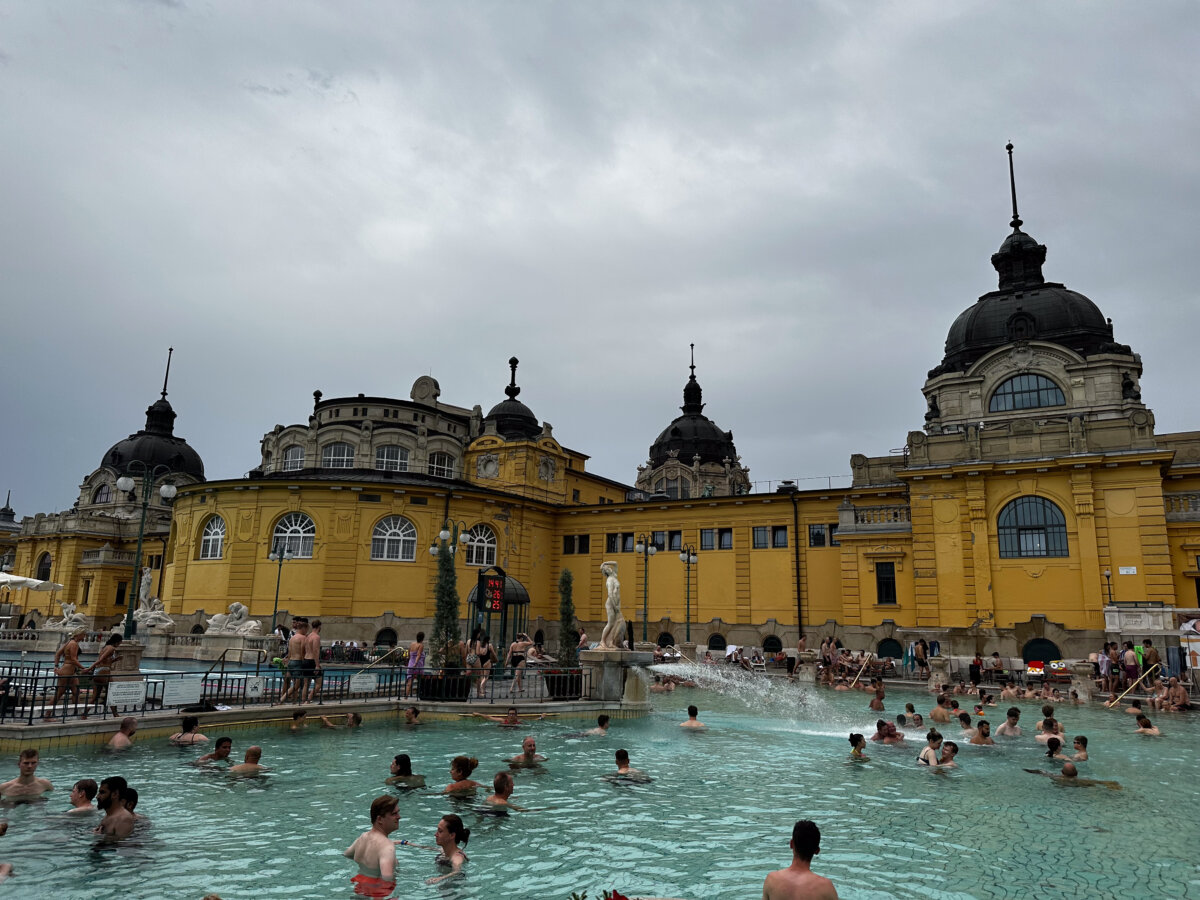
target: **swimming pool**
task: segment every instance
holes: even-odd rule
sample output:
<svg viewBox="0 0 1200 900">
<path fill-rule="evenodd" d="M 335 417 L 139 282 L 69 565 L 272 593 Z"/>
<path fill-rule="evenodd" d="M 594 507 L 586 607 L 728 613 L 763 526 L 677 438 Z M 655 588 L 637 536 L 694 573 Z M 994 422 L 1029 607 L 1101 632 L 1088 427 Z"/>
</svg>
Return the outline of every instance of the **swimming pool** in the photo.
<svg viewBox="0 0 1200 900">
<path fill-rule="evenodd" d="M 271 776 L 241 782 L 184 764 L 201 753 L 147 741 L 119 758 L 90 750 L 46 752 L 38 773 L 57 785 L 47 802 L 6 810 L 10 831 L 0 842 L 0 859 L 15 863 L 18 874 L 0 890 L 14 898 L 199 897 L 210 891 L 232 898 L 348 898 L 354 866 L 340 854 L 368 824 L 367 807 L 382 792 L 391 756 L 407 751 L 432 788 L 401 795 L 399 837 L 430 844 L 439 817 L 456 810 L 472 829 L 465 878 L 434 887 L 423 882 L 436 872 L 430 852 L 399 848 L 399 895 L 417 898 L 560 898 L 617 886 L 625 894 L 702 898 L 757 897 L 765 873 L 790 861 L 787 839 L 796 818 L 814 818 L 823 832 L 815 870 L 834 879 L 843 898 L 1107 897 L 1134 891 L 1141 897 L 1200 897 L 1200 873 L 1195 862 L 1200 771 L 1195 752 L 1200 723 L 1186 716 L 1156 715 L 1163 738 L 1132 736 L 1132 717 L 1095 708 L 1059 708 L 1069 734 L 1088 734 L 1092 760 L 1080 765 L 1083 776 L 1120 781 L 1125 789 L 1065 788 L 1021 770 L 1048 763 L 1030 735 L 992 749 L 961 745 L 960 771 L 944 775 L 915 767 L 920 741 L 894 747 L 871 746 L 868 764 L 847 763 L 849 731 L 874 731 L 865 693 L 809 692 L 760 678 L 733 682 L 724 691 L 683 689 L 654 697 L 655 712 L 645 719 L 616 721 L 608 738 L 570 737 L 586 723 L 548 719 L 516 732 L 478 721 L 430 723 L 416 729 L 375 722 L 356 732 L 289 733 L 277 728 L 233 732 L 235 757 L 251 743 L 262 743 Z M 116 852 L 93 852 L 85 824 L 60 817 L 74 779 L 122 774 L 139 790 L 149 825 Z M 518 771 L 513 802 L 542 810 L 486 821 L 434 791 L 448 782 L 448 760 L 461 752 L 481 760 L 473 778 L 488 784 L 527 732 L 550 759 L 540 771 Z M 654 780 L 647 784 L 613 784 L 604 780 L 619 746 Z M 932 705 L 926 693 L 888 691 L 889 719 L 910 699 L 924 712 Z M 688 703 L 696 703 L 710 731 L 691 734 L 678 728 Z M 1020 701 L 1023 722 L 1032 723 L 1040 704 Z M 15 757 L 0 766 L 16 774 Z M 999 725 L 1004 707 L 988 717 Z"/>
</svg>

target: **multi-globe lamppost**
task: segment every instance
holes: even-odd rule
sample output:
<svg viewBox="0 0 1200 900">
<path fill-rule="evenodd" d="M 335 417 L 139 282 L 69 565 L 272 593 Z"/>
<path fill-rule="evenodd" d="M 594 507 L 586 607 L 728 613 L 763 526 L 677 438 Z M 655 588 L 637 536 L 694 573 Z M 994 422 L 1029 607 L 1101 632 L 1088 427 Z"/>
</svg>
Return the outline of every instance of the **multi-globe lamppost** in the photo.
<svg viewBox="0 0 1200 900">
<path fill-rule="evenodd" d="M 117 479 L 116 485 L 119 490 L 127 494 L 133 491 L 137 485 L 135 476 L 141 476 L 141 513 L 137 546 L 134 559 L 131 589 L 126 598 L 127 608 L 124 631 L 124 640 L 130 640 L 134 632 L 134 620 L 135 596 L 140 597 L 140 589 L 143 541 L 151 490 L 155 481 L 172 473 L 172 469 L 165 465 L 148 466 L 140 460 L 132 460 L 126 467 L 126 474 Z M 176 495 L 177 487 L 167 481 L 159 488 L 159 494 L 166 503 L 170 503 Z"/>
<path fill-rule="evenodd" d="M 648 600 L 649 558 L 657 553 L 657 548 L 652 539 L 652 534 L 643 533 L 638 536 L 635 548 L 635 552 L 644 556 L 645 564 L 643 583 L 643 594 L 642 637 L 643 642 L 648 641 Z"/>
<path fill-rule="evenodd" d="M 694 545 L 688 544 L 683 547 L 679 555 L 680 560 L 685 564 L 686 573 L 685 590 L 686 601 L 685 624 L 685 641 L 690 643 L 690 584 L 691 566 L 697 563 L 698 559 Z"/>
<path fill-rule="evenodd" d="M 271 633 L 275 634 L 283 562 L 292 560 L 295 556 L 285 540 L 277 542 L 274 549 L 268 555 L 268 559 L 278 564 L 277 581 L 271 623 Z"/>
</svg>

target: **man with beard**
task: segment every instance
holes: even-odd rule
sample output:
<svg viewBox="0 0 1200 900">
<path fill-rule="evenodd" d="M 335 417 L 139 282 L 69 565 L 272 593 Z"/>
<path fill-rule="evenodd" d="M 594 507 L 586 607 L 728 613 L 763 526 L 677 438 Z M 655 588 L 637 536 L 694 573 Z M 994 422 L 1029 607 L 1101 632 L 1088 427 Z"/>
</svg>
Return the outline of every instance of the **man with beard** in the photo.
<svg viewBox="0 0 1200 900">
<path fill-rule="evenodd" d="M 94 831 L 111 839 L 119 839 L 127 837 L 133 831 L 134 815 L 126 808 L 123 795 L 127 789 L 127 782 L 122 776 L 112 776 L 101 781 L 97 797 L 97 807 L 106 814 Z"/>
</svg>

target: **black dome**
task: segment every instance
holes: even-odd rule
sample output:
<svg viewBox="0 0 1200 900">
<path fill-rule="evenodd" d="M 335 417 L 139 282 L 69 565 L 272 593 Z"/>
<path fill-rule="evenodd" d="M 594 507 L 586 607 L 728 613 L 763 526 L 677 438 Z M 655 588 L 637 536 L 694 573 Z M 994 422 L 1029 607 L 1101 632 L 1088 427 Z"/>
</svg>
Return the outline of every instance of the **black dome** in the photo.
<svg viewBox="0 0 1200 900">
<path fill-rule="evenodd" d="M 703 414 L 702 391 L 695 376 L 693 363 L 692 372 L 684 389 L 684 404 L 681 408 L 683 414 L 672 421 L 651 446 L 649 456 L 651 468 L 656 468 L 664 464 L 671 456 L 671 451 L 677 451 L 676 457 L 686 465 L 691 465 L 695 456 L 699 455 L 702 463 L 723 463 L 725 459 L 736 460 L 737 456 L 731 432 L 723 431 Z"/>
<path fill-rule="evenodd" d="M 137 460 L 152 468 L 157 465 L 165 465 L 175 473 L 189 475 L 200 481 L 204 481 L 204 465 L 198 453 L 183 439 L 173 435 L 173 423 L 176 416 L 165 395 L 147 409 L 146 428 L 113 445 L 104 455 L 101 465 L 122 472 L 130 461 Z"/>
<path fill-rule="evenodd" d="M 1015 226 L 991 261 L 999 276 L 999 289 L 984 295 L 973 305 L 958 316 L 948 332 L 942 364 L 929 373 L 930 378 L 945 372 L 964 370 L 990 351 L 1016 341 L 1038 340 L 1058 344 L 1085 356 L 1106 352 L 1131 353 L 1127 346 L 1114 344 L 1111 324 L 1090 299 L 1057 283 L 1045 282 L 1041 268 L 1047 248 Z"/>
<path fill-rule="evenodd" d="M 519 360 L 513 356 L 509 361 L 512 373 L 510 385 L 505 388 L 507 399 L 494 406 L 484 419 L 485 423 L 490 422 L 495 423 L 497 433 L 507 440 L 528 440 L 536 438 L 542 433 L 542 429 L 532 411 L 524 404 L 516 399 L 521 390 L 515 383 L 515 373 Z"/>
</svg>

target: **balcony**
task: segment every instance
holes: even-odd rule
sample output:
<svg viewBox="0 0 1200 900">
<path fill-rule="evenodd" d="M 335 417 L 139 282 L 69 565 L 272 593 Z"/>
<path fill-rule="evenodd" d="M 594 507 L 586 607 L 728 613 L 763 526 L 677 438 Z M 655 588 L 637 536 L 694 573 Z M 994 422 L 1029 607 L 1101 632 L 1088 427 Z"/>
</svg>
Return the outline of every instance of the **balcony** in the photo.
<svg viewBox="0 0 1200 900">
<path fill-rule="evenodd" d="M 83 551 L 81 555 L 80 566 L 85 567 L 109 566 L 132 567 L 134 563 L 134 553 L 130 551 L 120 551 L 106 546 L 99 549 Z"/>
<path fill-rule="evenodd" d="M 848 500 L 839 506 L 839 518 L 838 537 L 853 534 L 898 533 L 911 533 L 911 519 L 909 505 L 856 506 Z"/>
<path fill-rule="evenodd" d="M 1200 522 L 1200 492 L 1182 492 L 1180 493 L 1164 493 L 1164 499 L 1167 522 Z"/>
</svg>

